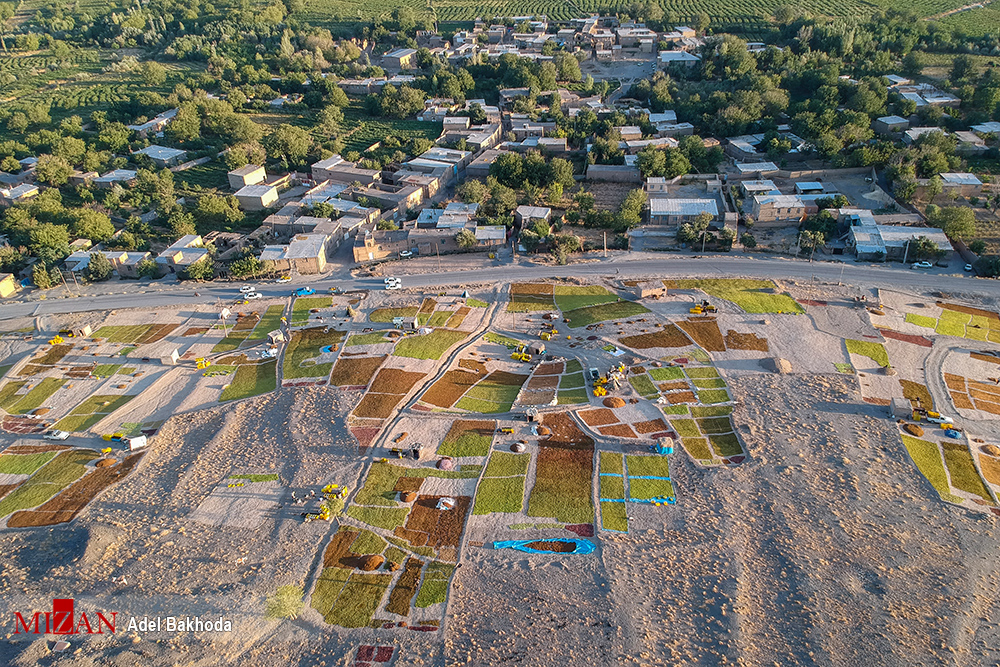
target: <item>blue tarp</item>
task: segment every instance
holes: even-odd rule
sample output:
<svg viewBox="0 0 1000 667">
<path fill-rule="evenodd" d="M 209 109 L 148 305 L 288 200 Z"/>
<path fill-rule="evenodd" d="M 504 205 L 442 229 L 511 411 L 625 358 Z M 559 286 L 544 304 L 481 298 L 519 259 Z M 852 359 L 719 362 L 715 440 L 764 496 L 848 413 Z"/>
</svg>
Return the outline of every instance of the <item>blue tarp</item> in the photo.
<svg viewBox="0 0 1000 667">
<path fill-rule="evenodd" d="M 512 549 L 526 553 L 543 554 L 559 553 L 560 552 L 540 551 L 527 546 L 529 544 L 537 542 L 563 542 L 575 544 L 576 546 L 575 551 L 563 553 L 582 554 L 588 554 L 594 552 L 595 546 L 591 541 L 585 539 L 567 538 L 560 538 L 556 539 L 528 540 L 495 541 L 493 545 L 495 549 Z"/>
</svg>

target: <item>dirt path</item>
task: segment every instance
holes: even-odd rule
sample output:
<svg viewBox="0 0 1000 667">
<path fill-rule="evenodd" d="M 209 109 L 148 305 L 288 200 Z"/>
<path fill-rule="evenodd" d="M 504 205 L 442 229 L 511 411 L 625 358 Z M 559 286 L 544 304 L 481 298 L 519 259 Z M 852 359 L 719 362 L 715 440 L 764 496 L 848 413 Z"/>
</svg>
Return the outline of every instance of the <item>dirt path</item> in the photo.
<svg viewBox="0 0 1000 667">
<path fill-rule="evenodd" d="M 928 21 L 935 20 L 942 18 L 965 11 L 977 8 L 983 8 L 991 4 L 993 0 L 984 0 L 983 2 L 979 2 L 967 5 L 931 16 L 926 17 L 922 20 Z"/>
</svg>

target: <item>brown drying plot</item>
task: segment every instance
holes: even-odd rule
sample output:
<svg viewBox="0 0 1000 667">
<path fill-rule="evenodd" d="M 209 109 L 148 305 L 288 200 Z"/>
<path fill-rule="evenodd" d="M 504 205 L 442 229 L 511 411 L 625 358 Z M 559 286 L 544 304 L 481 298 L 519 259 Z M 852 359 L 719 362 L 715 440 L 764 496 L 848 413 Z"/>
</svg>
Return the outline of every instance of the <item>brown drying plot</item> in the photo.
<svg viewBox="0 0 1000 667">
<path fill-rule="evenodd" d="M 521 393 L 518 403 L 522 405 L 540 406 L 550 404 L 555 396 L 555 389 L 533 391 L 527 390 Z"/>
<path fill-rule="evenodd" d="M 692 343 L 685 334 L 673 324 L 668 324 L 658 331 L 642 334 L 624 337 L 618 340 L 624 345 L 634 349 L 667 348 L 687 347 Z"/>
<path fill-rule="evenodd" d="M 568 447 L 574 449 L 578 446 L 593 447 L 594 440 L 582 432 L 567 412 L 547 413 L 542 418 L 542 424 L 550 429 L 551 433 L 547 439 L 538 444 L 548 447 Z"/>
<path fill-rule="evenodd" d="M 636 423 L 632 425 L 636 432 L 640 434 L 647 434 L 665 431 L 669 430 L 666 424 L 662 419 L 659 418 L 651 420 Z"/>
<path fill-rule="evenodd" d="M 957 408 L 968 409 L 976 409 L 969 397 L 966 393 L 951 392 L 951 396 Z"/>
<path fill-rule="evenodd" d="M 944 376 L 945 382 L 948 388 L 955 391 L 964 392 L 966 387 L 965 377 L 949 373 L 945 373 Z"/>
<path fill-rule="evenodd" d="M 982 361 L 994 364 L 1000 364 L 1000 358 L 992 355 L 987 355 L 975 352 L 970 353 L 971 358 Z"/>
<path fill-rule="evenodd" d="M 549 284 L 518 283 L 511 285 L 511 293 L 514 294 L 541 295 L 549 295 L 553 294 L 553 285 Z"/>
<path fill-rule="evenodd" d="M 1000 404 L 984 401 L 977 400 L 976 405 L 977 409 L 991 414 L 995 414 L 1000 415 Z"/>
<path fill-rule="evenodd" d="M 740 333 L 733 330 L 728 330 L 725 339 L 725 344 L 729 349 L 768 352 L 769 348 L 768 342 L 766 338 L 761 338 L 752 333 Z"/>
<path fill-rule="evenodd" d="M 603 435 L 608 436 L 628 438 L 636 438 L 636 436 L 632 429 L 626 424 L 617 424 L 615 425 L 598 427 L 597 430 Z"/>
<path fill-rule="evenodd" d="M 697 399 L 694 393 L 690 391 L 684 391 L 682 392 L 676 392 L 665 394 L 667 399 L 670 404 L 696 403 Z"/>
<path fill-rule="evenodd" d="M 629 370 L 631 374 L 635 374 L 636 375 L 640 374 L 644 374 L 646 371 L 645 367 L 641 366 L 634 366 L 636 367 L 631 367 Z"/>
<path fill-rule="evenodd" d="M 479 360 L 471 359 L 461 359 L 458 364 L 460 368 L 473 371 L 479 374 L 486 374 L 487 372 L 485 364 Z"/>
<path fill-rule="evenodd" d="M 370 391 L 376 393 L 396 394 L 404 395 L 410 391 L 414 385 L 424 377 L 424 373 L 408 372 L 400 369 L 390 368 L 380 370 L 371 385 Z"/>
<path fill-rule="evenodd" d="M 435 548 L 450 547 L 458 547 L 463 532 L 465 519 L 471 505 L 471 498 L 467 496 L 453 496 L 456 502 L 453 510 L 439 510 L 435 507 L 442 496 L 419 496 L 408 517 L 405 528 L 397 528 L 394 533 L 416 546 L 430 546 Z"/>
<path fill-rule="evenodd" d="M 20 486 L 20 483 L 15 483 L 17 484 L 0 485 L 0 500 L 4 497 L 19 486 Z"/>
<path fill-rule="evenodd" d="M 183 337 L 199 335 L 203 335 L 209 331 L 209 327 L 189 327 L 180 335 Z"/>
<path fill-rule="evenodd" d="M 547 376 L 532 377 L 527 384 L 527 389 L 531 390 L 534 389 L 542 389 L 555 388 L 558 386 L 559 380 L 558 376 L 550 375 L 545 375 Z"/>
<path fill-rule="evenodd" d="M 155 324 L 137 340 L 137 344 L 149 344 L 157 342 L 163 339 L 179 326 L 178 324 Z"/>
<path fill-rule="evenodd" d="M 416 593 L 419 586 L 420 575 L 423 562 L 414 558 L 409 558 L 406 562 L 403 573 L 390 593 L 388 603 L 386 607 L 386 611 L 402 616 L 409 616 L 411 600 Z"/>
<path fill-rule="evenodd" d="M 996 312 L 955 304 L 945 302 L 937 301 L 936 304 L 940 308 L 968 314 L 975 316 L 980 316 L 992 320 L 989 327 L 992 329 L 1000 328 L 1000 316 Z"/>
<path fill-rule="evenodd" d="M 443 408 L 449 408 L 471 387 L 478 381 L 479 376 L 470 372 L 458 370 L 450 370 L 439 380 L 430 387 L 421 397 L 421 401 Z"/>
<path fill-rule="evenodd" d="M 248 331 L 254 329 L 260 318 L 257 313 L 250 313 L 250 314 L 239 317 L 233 328 L 233 331 Z"/>
<path fill-rule="evenodd" d="M 420 489 L 425 479 L 424 477 L 418 477 L 400 476 L 397 480 L 393 490 L 398 493 L 409 492 L 418 492 Z"/>
<path fill-rule="evenodd" d="M 659 391 L 666 392 L 677 390 L 685 390 L 689 389 L 689 384 L 685 381 L 675 381 L 660 383 L 658 386 Z"/>
<path fill-rule="evenodd" d="M 355 416 L 363 418 L 378 418 L 383 419 L 389 417 L 397 405 L 402 400 L 402 395 L 394 394 L 379 394 L 367 392 L 353 412 Z"/>
<path fill-rule="evenodd" d="M 119 465 L 99 468 L 73 483 L 54 497 L 33 510 L 15 512 L 8 520 L 8 527 L 33 527 L 54 525 L 71 521 L 95 498 L 108 487 L 127 476 L 138 464 L 145 452 L 130 455 Z"/>
<path fill-rule="evenodd" d="M 386 355 L 376 357 L 350 358 L 339 358 L 333 368 L 330 381 L 331 385 L 340 386 L 367 386 L 375 372 L 385 359 Z"/>
<path fill-rule="evenodd" d="M 464 320 L 471 310 L 471 308 L 463 306 L 458 309 L 448 320 L 445 324 L 445 328 L 458 328 L 463 324 Z"/>
<path fill-rule="evenodd" d="M 520 387 L 528 379 L 529 375 L 521 375 L 498 370 L 491 373 L 485 378 L 484 382 L 507 386 L 515 386 Z"/>
<path fill-rule="evenodd" d="M 39 444 L 37 445 L 12 445 L 1 452 L 5 454 L 31 454 L 70 449 L 71 447 L 67 445 L 51 444 Z"/>
<path fill-rule="evenodd" d="M 418 311 L 418 314 L 428 314 L 433 312 L 437 306 L 437 302 L 431 298 L 424 298 Z"/>
<path fill-rule="evenodd" d="M 887 407 L 891 405 L 891 400 L 889 399 L 877 397 L 863 397 L 863 401 L 868 404 Z"/>
<path fill-rule="evenodd" d="M 678 323 L 678 326 L 682 329 L 698 344 L 707 351 L 726 351 L 725 343 L 722 335 L 715 318 L 693 318 Z"/>
<path fill-rule="evenodd" d="M 64 344 L 62 345 L 53 345 L 50 349 L 33 361 L 34 364 L 43 365 L 53 365 L 57 363 L 73 349 L 73 344 Z"/>
<path fill-rule="evenodd" d="M 620 421 L 616 414 L 612 410 L 605 408 L 599 408 L 583 411 L 577 413 L 581 420 L 589 426 L 593 427 L 616 423 Z"/>
<path fill-rule="evenodd" d="M 535 368 L 534 373 L 536 376 L 549 375 L 557 375 L 564 372 L 564 362 L 560 361 L 556 362 L 547 362 L 540 364 Z"/>
<path fill-rule="evenodd" d="M 981 455 L 979 459 L 980 465 L 984 478 L 990 483 L 994 485 L 1000 486 L 1000 460 L 987 456 Z"/>
<path fill-rule="evenodd" d="M 358 555 L 351 552 L 350 547 L 359 534 L 357 531 L 342 529 L 335 534 L 324 552 L 323 561 L 323 567 L 353 568 L 353 563 Z"/>
<path fill-rule="evenodd" d="M 993 384 L 989 384 L 970 379 L 968 382 L 969 389 L 973 389 L 989 394 L 1000 396 L 1000 386 Z"/>
<path fill-rule="evenodd" d="M 899 381 L 903 391 L 904 397 L 908 399 L 914 407 L 920 407 L 924 409 L 933 410 L 934 403 L 930 394 L 925 385 L 911 381 L 900 379 Z"/>
</svg>

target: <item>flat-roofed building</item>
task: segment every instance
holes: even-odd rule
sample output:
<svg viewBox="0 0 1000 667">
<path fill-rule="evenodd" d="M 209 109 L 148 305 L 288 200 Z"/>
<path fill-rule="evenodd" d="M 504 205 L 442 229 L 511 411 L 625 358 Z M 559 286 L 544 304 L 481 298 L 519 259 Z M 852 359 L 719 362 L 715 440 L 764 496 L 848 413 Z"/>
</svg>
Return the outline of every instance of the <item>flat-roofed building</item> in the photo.
<svg viewBox="0 0 1000 667">
<path fill-rule="evenodd" d="M 649 221 L 651 225 L 674 226 L 692 222 L 700 215 L 704 213 L 711 215 L 714 222 L 719 216 L 718 201 L 713 198 L 671 198 L 657 197 L 649 199 Z"/>
<path fill-rule="evenodd" d="M 147 156 L 157 167 L 164 168 L 176 165 L 181 163 L 186 155 L 186 151 L 178 149 L 162 146 L 152 145 L 135 152 L 135 154 Z"/>
<path fill-rule="evenodd" d="M 234 170 L 230 171 L 227 175 L 230 186 L 233 190 L 238 190 L 249 185 L 256 185 L 265 181 L 267 177 L 264 166 L 249 164 Z"/>
<path fill-rule="evenodd" d="M 241 208 L 248 211 L 259 211 L 269 208 L 278 202 L 279 197 L 277 188 L 272 185 L 263 183 L 254 185 L 248 185 L 238 190 L 235 194 Z"/>
</svg>

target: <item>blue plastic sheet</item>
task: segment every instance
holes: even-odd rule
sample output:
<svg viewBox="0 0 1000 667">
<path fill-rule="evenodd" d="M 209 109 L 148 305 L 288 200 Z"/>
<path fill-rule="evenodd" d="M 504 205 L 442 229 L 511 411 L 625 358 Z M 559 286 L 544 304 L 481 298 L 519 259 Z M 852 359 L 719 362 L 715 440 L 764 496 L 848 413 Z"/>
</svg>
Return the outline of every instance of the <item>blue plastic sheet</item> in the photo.
<svg viewBox="0 0 1000 667">
<path fill-rule="evenodd" d="M 579 554 L 587 554 L 592 553 L 595 549 L 595 545 L 590 541 L 585 539 L 569 538 L 557 538 L 559 539 L 526 540 L 495 541 L 493 545 L 495 549 L 512 549 L 526 553 L 543 554 L 561 553 L 559 552 L 542 551 L 526 546 L 536 542 L 561 542 L 572 543 L 576 545 L 575 551 L 564 553 Z"/>
</svg>

